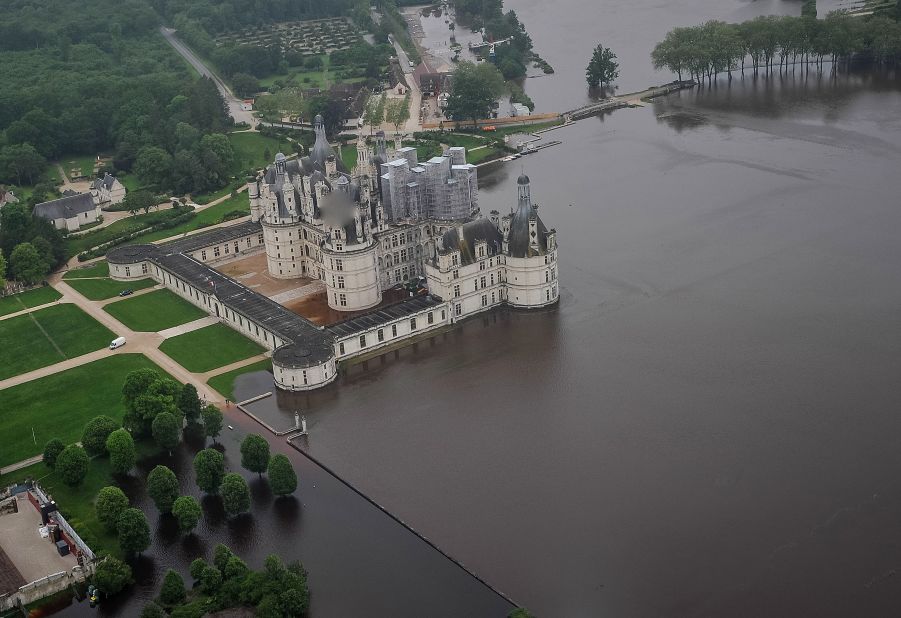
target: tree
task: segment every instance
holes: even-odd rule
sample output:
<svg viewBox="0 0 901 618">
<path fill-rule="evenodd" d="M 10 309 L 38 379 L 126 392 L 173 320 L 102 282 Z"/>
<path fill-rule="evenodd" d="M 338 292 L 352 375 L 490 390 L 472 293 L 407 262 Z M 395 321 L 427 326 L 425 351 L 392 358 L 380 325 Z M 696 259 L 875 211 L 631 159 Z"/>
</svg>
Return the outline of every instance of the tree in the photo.
<svg viewBox="0 0 901 618">
<path fill-rule="evenodd" d="M 201 583 L 201 590 L 208 595 L 212 595 L 216 593 L 222 585 L 223 579 L 222 573 L 217 569 L 211 566 L 204 567 L 204 569 L 200 579 Z"/>
<path fill-rule="evenodd" d="M 153 207 L 158 205 L 154 194 L 149 191 L 143 190 L 136 190 L 127 193 L 122 202 L 123 206 L 130 214 L 134 215 L 143 210 L 146 214 Z"/>
<path fill-rule="evenodd" d="M 99 521 L 107 528 L 111 530 L 115 530 L 120 516 L 129 506 L 129 501 L 127 497 L 120 488 L 113 486 L 106 486 L 99 491 L 95 500 L 95 512 Z"/>
<path fill-rule="evenodd" d="M 183 579 L 180 574 L 169 568 L 164 577 L 159 598 L 160 603 L 165 607 L 172 607 L 183 602 L 186 597 L 186 593 Z"/>
<path fill-rule="evenodd" d="M 133 582 L 131 567 L 126 563 L 112 556 L 106 556 L 96 567 L 93 576 L 93 582 L 104 595 L 115 595 Z"/>
<path fill-rule="evenodd" d="M 201 403 L 196 389 L 192 384 L 188 383 L 183 386 L 179 395 L 177 403 L 177 407 L 188 424 L 197 424 L 201 415 Z"/>
<path fill-rule="evenodd" d="M 527 609 L 523 608 L 517 608 L 508 613 L 507 618 L 534 618 L 534 615 L 530 613 Z"/>
<path fill-rule="evenodd" d="M 609 49 L 598 43 L 594 50 L 586 71 L 586 78 L 590 88 L 596 88 L 601 84 L 606 84 L 614 80 L 619 74 L 619 66 L 616 60 L 616 55 Z"/>
<path fill-rule="evenodd" d="M 460 62 L 453 74 L 452 90 L 448 100 L 446 112 L 453 120 L 471 119 L 474 123 L 480 119 L 487 118 L 505 89 L 503 77 L 494 65 L 487 63 L 476 65 L 470 62 Z"/>
<path fill-rule="evenodd" d="M 168 412 L 160 412 L 152 422 L 152 434 L 154 439 L 161 448 L 168 451 L 170 455 L 172 450 L 178 445 L 181 437 L 181 433 L 178 419 L 172 414 Z"/>
<path fill-rule="evenodd" d="M 256 472 L 260 475 L 267 469 L 270 454 L 269 443 L 262 437 L 256 434 L 250 434 L 243 440 L 240 448 L 241 456 L 241 466 L 252 472 Z"/>
<path fill-rule="evenodd" d="M 224 457 L 220 452 L 213 449 L 204 449 L 195 456 L 193 463 L 198 487 L 206 493 L 217 493 L 224 474 Z"/>
<path fill-rule="evenodd" d="M 9 270 L 12 277 L 17 280 L 25 284 L 30 285 L 42 280 L 49 270 L 48 266 L 36 249 L 30 242 L 24 242 L 17 245 L 13 250 L 10 256 Z"/>
<path fill-rule="evenodd" d="M 189 573 L 191 577 L 195 580 L 200 580 L 203 574 L 204 570 L 208 566 L 205 560 L 201 558 L 198 558 L 192 561 L 189 569 Z"/>
<path fill-rule="evenodd" d="M 216 437 L 220 434 L 223 424 L 223 416 L 220 410 L 214 404 L 209 404 L 202 410 L 202 415 L 205 433 L 206 436 L 213 438 L 213 442 L 216 443 Z"/>
<path fill-rule="evenodd" d="M 133 167 L 134 173 L 144 182 L 158 188 L 164 188 L 168 185 L 172 169 L 172 157 L 164 149 L 154 146 L 145 146 L 138 151 Z"/>
<path fill-rule="evenodd" d="M 0 251 L 0 289 L 4 289 L 7 282 L 5 277 L 7 269 L 6 259 Z"/>
<path fill-rule="evenodd" d="M 76 445 L 69 445 L 62 450 L 57 458 L 56 462 L 55 471 L 59 473 L 62 479 L 65 484 L 73 487 L 79 485 L 84 479 L 87 473 L 89 464 L 89 458 L 83 447 Z"/>
<path fill-rule="evenodd" d="M 235 92 L 239 97 L 248 97 L 253 95 L 260 91 L 260 85 L 258 80 L 254 77 L 246 73 L 235 73 L 231 79 Z"/>
<path fill-rule="evenodd" d="M 190 534 L 199 522 L 202 511 L 199 503 L 193 496 L 181 496 L 176 499 L 172 505 L 172 513 L 177 519 L 180 531 L 184 534 Z"/>
<path fill-rule="evenodd" d="M 224 572 L 225 569 L 230 558 L 234 556 L 233 552 L 226 545 L 219 543 L 214 549 L 213 564 L 220 572 Z"/>
<path fill-rule="evenodd" d="M 284 455 L 280 454 L 276 454 L 269 460 L 268 470 L 269 484 L 274 494 L 280 496 L 287 495 L 293 493 L 297 487 L 297 476 L 289 459 Z"/>
<path fill-rule="evenodd" d="M 223 477 L 220 489 L 225 510 L 228 515 L 233 516 L 247 511 L 250 507 L 250 495 L 248 486 L 245 480 L 239 475 L 235 473 L 229 473 Z"/>
<path fill-rule="evenodd" d="M 403 100 L 399 99 L 395 99 L 390 102 L 386 113 L 388 121 L 394 125 L 396 132 L 400 130 L 401 126 L 404 126 L 410 117 L 409 107 L 410 101 L 409 93 Z"/>
<path fill-rule="evenodd" d="M 122 550 L 129 554 L 139 554 L 148 548 L 150 544 L 150 532 L 147 520 L 143 512 L 136 508 L 128 508 L 123 511 L 117 522 L 117 530 L 119 543 Z"/>
<path fill-rule="evenodd" d="M 89 455 L 95 456 L 107 453 L 106 444 L 107 439 L 112 432 L 119 428 L 119 424 L 110 417 L 101 415 L 93 418 L 85 425 L 81 440 L 81 444 Z"/>
<path fill-rule="evenodd" d="M 54 438 L 47 442 L 44 448 L 43 455 L 43 460 L 47 467 L 51 469 L 55 468 L 59 454 L 64 450 L 65 446 L 61 440 Z"/>
<path fill-rule="evenodd" d="M 20 184 L 34 184 L 42 173 L 46 165 L 46 159 L 30 144 L 24 143 L 5 146 L 0 149 L 0 181 Z"/>
<path fill-rule="evenodd" d="M 127 474 L 134 466 L 136 462 L 136 450 L 134 441 L 131 435 L 126 429 L 120 428 L 110 434 L 106 441 L 106 449 L 109 454 L 111 467 L 114 473 L 122 475 Z"/>
<path fill-rule="evenodd" d="M 154 502 L 159 511 L 163 513 L 170 512 L 179 493 L 178 479 L 171 469 L 162 465 L 158 465 L 148 474 L 147 481 L 147 488 L 148 494 Z"/>
</svg>

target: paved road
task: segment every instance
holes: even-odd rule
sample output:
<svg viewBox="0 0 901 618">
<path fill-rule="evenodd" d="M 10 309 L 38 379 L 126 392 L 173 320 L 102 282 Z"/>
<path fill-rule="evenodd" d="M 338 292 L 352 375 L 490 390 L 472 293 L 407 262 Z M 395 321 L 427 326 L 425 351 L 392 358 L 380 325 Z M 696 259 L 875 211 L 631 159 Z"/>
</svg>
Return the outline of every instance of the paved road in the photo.
<svg viewBox="0 0 901 618">
<path fill-rule="evenodd" d="M 160 32 L 173 48 L 203 76 L 211 78 L 214 82 L 228 105 L 230 115 L 236 123 L 243 122 L 254 128 L 257 121 L 252 112 L 241 109 L 241 100 L 236 97 L 222 80 L 206 66 L 202 60 L 181 41 L 175 35 L 175 30 L 161 26 Z"/>
</svg>

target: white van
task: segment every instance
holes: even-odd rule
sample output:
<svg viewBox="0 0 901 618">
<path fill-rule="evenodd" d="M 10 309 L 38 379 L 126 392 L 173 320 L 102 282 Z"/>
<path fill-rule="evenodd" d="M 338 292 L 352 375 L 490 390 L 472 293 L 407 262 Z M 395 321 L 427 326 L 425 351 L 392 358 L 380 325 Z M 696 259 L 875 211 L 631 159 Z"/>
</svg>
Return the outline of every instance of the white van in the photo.
<svg viewBox="0 0 901 618">
<path fill-rule="evenodd" d="M 125 337 L 118 337 L 112 341 L 109 346 L 109 349 L 112 350 L 119 348 L 125 345 L 126 341 Z"/>
</svg>

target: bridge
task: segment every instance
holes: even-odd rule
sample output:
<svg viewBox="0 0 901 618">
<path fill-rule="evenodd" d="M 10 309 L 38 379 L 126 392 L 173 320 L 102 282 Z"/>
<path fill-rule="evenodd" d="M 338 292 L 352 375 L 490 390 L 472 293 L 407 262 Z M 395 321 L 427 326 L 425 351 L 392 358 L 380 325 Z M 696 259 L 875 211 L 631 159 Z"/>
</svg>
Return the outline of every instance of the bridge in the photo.
<svg viewBox="0 0 901 618">
<path fill-rule="evenodd" d="M 643 91 L 610 97 L 601 100 L 563 113 L 562 115 L 567 122 L 584 119 L 604 112 L 624 107 L 640 105 L 646 100 L 666 95 L 679 90 L 690 88 L 697 84 L 692 80 L 687 81 L 675 81 L 664 85 L 649 88 Z"/>
</svg>

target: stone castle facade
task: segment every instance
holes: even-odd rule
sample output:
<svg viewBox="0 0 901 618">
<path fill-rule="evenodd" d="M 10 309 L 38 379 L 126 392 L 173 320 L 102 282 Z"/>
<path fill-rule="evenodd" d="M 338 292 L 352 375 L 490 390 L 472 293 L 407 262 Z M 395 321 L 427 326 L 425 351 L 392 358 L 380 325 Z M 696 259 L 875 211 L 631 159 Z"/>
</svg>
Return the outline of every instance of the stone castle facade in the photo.
<svg viewBox="0 0 901 618">
<path fill-rule="evenodd" d="M 357 145 L 357 165 L 348 171 L 326 139 L 320 117 L 314 123 L 316 141 L 308 156 L 291 159 L 279 153 L 264 172 L 247 184 L 252 221 L 206 232 L 159 245 L 135 245 L 113 249 L 108 255 L 111 277 L 120 281 L 150 277 L 272 351 L 274 381 L 279 388 L 295 391 L 322 387 L 337 378 L 337 363 L 402 343 L 465 318 L 502 305 L 531 309 L 557 304 L 559 297 L 556 231 L 545 226 L 532 199 L 529 177 L 519 176 L 516 206 L 507 214 L 481 215 L 478 204 L 477 169 L 465 161 L 465 149 L 451 147 L 441 156 L 419 162 L 414 148 L 388 148 L 381 134 L 370 147 L 361 138 Z M 324 282 L 330 308 L 348 313 L 348 319 L 329 326 L 319 326 L 214 269 L 211 265 L 265 251 L 268 273 L 277 279 L 312 278 Z M 385 291 L 412 281 L 418 284 L 419 292 L 400 302 L 383 304 Z"/>
</svg>

